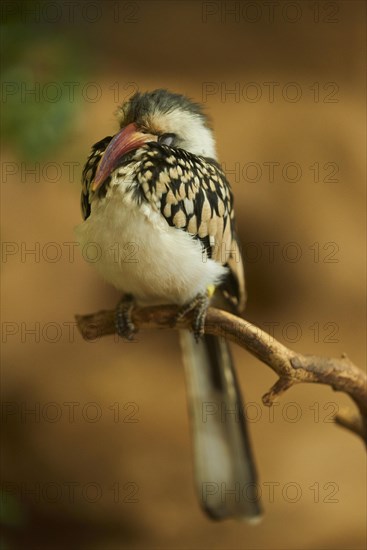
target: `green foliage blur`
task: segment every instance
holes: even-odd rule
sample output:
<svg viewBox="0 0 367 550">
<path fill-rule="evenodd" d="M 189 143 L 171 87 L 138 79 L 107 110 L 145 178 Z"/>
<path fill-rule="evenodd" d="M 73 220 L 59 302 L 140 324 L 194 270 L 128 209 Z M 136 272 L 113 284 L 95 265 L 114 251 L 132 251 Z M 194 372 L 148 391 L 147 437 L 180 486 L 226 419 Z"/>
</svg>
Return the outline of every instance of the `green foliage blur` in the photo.
<svg viewBox="0 0 367 550">
<path fill-rule="evenodd" d="M 67 141 L 69 133 L 78 115 L 80 104 L 80 94 L 71 93 L 73 86 L 83 86 L 86 64 L 83 45 L 79 43 L 78 33 L 73 29 L 65 34 L 65 29 L 56 24 L 45 28 L 31 20 L 26 26 L 21 19 L 22 11 L 11 16 L 7 17 L 1 26 L 2 71 L 1 80 L 2 99 L 1 104 L 1 130 L 2 142 L 12 149 L 17 156 L 26 161 L 38 161 L 54 153 Z M 40 2 L 29 1 L 27 5 L 27 9 L 39 9 Z"/>
</svg>

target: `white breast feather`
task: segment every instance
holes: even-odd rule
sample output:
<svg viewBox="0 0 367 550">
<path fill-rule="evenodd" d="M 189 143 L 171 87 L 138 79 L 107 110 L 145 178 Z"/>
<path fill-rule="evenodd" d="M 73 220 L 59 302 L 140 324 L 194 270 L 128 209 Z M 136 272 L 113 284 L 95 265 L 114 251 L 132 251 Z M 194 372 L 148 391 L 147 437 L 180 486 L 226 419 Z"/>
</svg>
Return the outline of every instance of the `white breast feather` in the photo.
<svg viewBox="0 0 367 550">
<path fill-rule="evenodd" d="M 93 242 L 93 249 L 98 252 L 99 260 L 93 263 L 98 271 L 106 280 L 124 293 L 132 293 L 137 301 L 143 304 L 161 304 L 165 303 L 182 304 L 189 302 L 199 293 L 204 293 L 210 284 L 217 285 L 227 272 L 227 268 L 203 255 L 201 244 L 185 231 L 169 226 L 161 213 L 155 210 L 146 202 L 139 206 L 121 184 L 121 177 L 117 180 L 115 174 L 105 198 L 92 203 L 91 216 L 75 229 L 77 239 L 85 251 Z"/>
</svg>

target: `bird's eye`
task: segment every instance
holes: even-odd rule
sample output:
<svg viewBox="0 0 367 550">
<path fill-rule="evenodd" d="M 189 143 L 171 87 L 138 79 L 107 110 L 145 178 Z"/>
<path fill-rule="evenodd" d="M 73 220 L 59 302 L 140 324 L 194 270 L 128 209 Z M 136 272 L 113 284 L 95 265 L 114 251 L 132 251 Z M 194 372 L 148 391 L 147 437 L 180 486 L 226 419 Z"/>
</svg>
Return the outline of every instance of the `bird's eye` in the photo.
<svg viewBox="0 0 367 550">
<path fill-rule="evenodd" d="M 158 137 L 158 143 L 165 145 L 170 146 L 173 144 L 176 137 L 177 136 L 173 133 L 164 133 Z"/>
</svg>

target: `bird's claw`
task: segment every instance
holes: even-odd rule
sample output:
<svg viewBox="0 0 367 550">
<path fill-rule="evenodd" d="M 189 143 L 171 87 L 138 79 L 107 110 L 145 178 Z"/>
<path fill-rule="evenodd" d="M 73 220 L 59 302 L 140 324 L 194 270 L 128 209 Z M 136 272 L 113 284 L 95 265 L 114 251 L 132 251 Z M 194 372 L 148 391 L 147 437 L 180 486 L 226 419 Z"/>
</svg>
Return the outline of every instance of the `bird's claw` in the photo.
<svg viewBox="0 0 367 550">
<path fill-rule="evenodd" d="M 134 341 L 134 334 L 137 330 L 132 320 L 132 313 L 135 303 L 133 296 L 129 294 L 127 294 L 122 297 L 117 306 L 115 312 L 115 326 L 117 334 L 121 337 L 129 341 Z"/>
<path fill-rule="evenodd" d="M 181 308 L 176 316 L 175 321 L 176 323 L 182 320 L 189 312 L 193 312 L 194 318 L 193 316 L 192 328 L 195 339 L 197 343 L 204 334 L 205 321 L 207 310 L 209 303 L 209 298 L 208 294 L 198 294 L 193 300 Z"/>
</svg>

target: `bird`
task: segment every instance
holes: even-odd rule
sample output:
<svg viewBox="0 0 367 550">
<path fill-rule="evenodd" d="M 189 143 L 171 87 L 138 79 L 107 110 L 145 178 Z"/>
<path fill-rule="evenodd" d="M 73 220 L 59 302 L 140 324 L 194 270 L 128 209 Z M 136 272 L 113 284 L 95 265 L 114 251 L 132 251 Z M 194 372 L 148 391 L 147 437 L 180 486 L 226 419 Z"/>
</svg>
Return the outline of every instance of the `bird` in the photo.
<svg viewBox="0 0 367 550">
<path fill-rule="evenodd" d="M 122 299 L 116 309 L 116 328 L 121 335 L 131 340 L 136 330 L 131 319 L 132 307 L 171 304 L 179 307 L 178 318 L 194 311 L 193 330 L 180 330 L 192 440 L 196 493 L 202 509 L 213 521 L 234 518 L 256 523 L 262 515 L 257 472 L 244 411 L 243 401 L 228 343 L 222 338 L 204 333 L 205 314 L 209 305 L 217 305 L 239 315 L 244 309 L 246 298 L 244 271 L 235 221 L 232 190 L 219 163 L 211 122 L 202 105 L 183 95 L 163 89 L 137 92 L 119 107 L 116 114 L 119 128 L 116 134 L 104 138 L 93 146 L 82 173 L 81 203 L 83 222 L 76 227 L 77 240 L 83 246 L 93 243 L 98 248 L 99 258 L 94 265 L 102 277 L 122 293 Z"/>
</svg>

